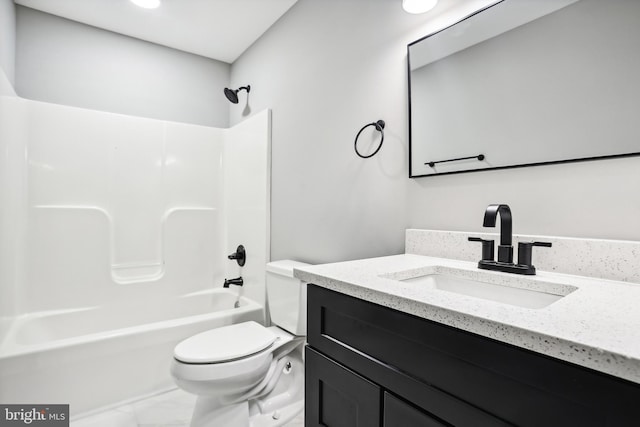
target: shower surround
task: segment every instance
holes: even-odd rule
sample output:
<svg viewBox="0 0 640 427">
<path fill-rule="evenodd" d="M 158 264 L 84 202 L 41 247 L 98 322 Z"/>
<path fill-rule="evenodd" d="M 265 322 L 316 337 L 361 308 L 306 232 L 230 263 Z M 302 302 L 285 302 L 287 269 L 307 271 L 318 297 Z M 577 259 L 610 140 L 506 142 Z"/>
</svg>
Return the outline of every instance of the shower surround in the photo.
<svg viewBox="0 0 640 427">
<path fill-rule="evenodd" d="M 0 401 L 4 403 L 70 403 L 72 416 L 173 386 L 168 371 L 175 342 L 212 327 L 248 320 L 264 321 L 264 267 L 269 258 L 270 111 L 258 113 L 230 130 L 141 118 L 26 100 L 12 95 L 0 97 L 0 317 Z M 247 248 L 247 265 L 241 269 L 225 257 L 241 243 Z M 225 277 L 235 277 L 241 273 L 245 280 L 245 287 L 219 291 Z"/>
</svg>

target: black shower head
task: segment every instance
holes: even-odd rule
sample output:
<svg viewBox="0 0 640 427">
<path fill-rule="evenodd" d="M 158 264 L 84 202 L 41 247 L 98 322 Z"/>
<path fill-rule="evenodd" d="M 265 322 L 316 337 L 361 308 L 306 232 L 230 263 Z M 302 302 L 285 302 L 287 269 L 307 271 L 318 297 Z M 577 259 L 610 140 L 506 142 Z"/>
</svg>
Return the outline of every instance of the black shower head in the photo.
<svg viewBox="0 0 640 427">
<path fill-rule="evenodd" d="M 250 91 L 250 85 L 245 86 L 247 87 L 239 87 L 241 88 L 235 90 L 227 88 L 224 89 L 224 93 L 228 100 L 232 103 L 237 104 L 238 102 L 238 95 L 237 97 L 238 92 L 242 90 L 246 90 L 248 94 Z"/>
<path fill-rule="evenodd" d="M 238 90 L 233 90 L 228 88 L 224 88 L 224 93 L 228 100 L 232 103 L 236 104 L 238 103 L 238 99 L 237 94 Z"/>
</svg>

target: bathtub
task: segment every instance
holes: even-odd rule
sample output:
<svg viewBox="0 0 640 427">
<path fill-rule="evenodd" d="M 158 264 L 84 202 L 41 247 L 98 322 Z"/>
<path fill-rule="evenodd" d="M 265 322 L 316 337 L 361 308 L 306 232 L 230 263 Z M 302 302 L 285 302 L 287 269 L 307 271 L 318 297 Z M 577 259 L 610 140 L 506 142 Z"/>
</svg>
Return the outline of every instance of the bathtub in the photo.
<svg viewBox="0 0 640 427">
<path fill-rule="evenodd" d="M 251 320 L 264 323 L 264 307 L 227 289 L 217 289 L 150 302 L 146 307 L 128 306 L 126 302 L 110 307 L 95 307 L 34 313 L 17 317 L 6 326 L 0 346 L 0 399 L 1 403 L 70 404 L 71 417 L 171 388 L 173 384 L 169 371 L 174 346 L 180 341 L 196 333 L 220 326 Z"/>
</svg>

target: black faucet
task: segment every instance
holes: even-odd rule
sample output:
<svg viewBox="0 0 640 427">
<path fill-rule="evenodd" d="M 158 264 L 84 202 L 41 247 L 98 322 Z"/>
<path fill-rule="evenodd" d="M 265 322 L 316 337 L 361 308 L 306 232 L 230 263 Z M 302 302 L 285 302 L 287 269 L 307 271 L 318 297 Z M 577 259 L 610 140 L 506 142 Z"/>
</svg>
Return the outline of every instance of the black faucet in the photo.
<svg viewBox="0 0 640 427">
<path fill-rule="evenodd" d="M 229 288 L 230 284 L 231 285 L 243 286 L 243 278 L 241 277 L 237 277 L 239 278 L 230 279 L 226 279 L 225 278 L 223 287 L 225 288 Z"/>
<path fill-rule="evenodd" d="M 498 247 L 498 262 L 509 263 L 513 262 L 512 229 L 512 217 L 510 207 L 505 204 L 494 204 L 488 206 L 485 212 L 483 224 L 484 227 L 495 227 L 498 214 L 500 215 L 500 244 Z"/>
<path fill-rule="evenodd" d="M 511 211 L 508 205 L 504 204 L 493 204 L 488 206 L 485 212 L 483 224 L 484 227 L 495 227 L 498 214 L 500 217 L 500 244 L 498 247 L 498 260 L 494 262 L 494 241 L 482 239 L 477 237 L 469 237 L 468 240 L 482 243 L 482 258 L 478 263 L 478 268 L 483 269 L 529 275 L 535 275 L 536 271 L 531 261 L 533 246 L 551 247 L 551 243 L 545 242 L 519 242 L 518 247 L 518 262 L 516 265 L 513 261 L 512 230 L 512 218 Z"/>
</svg>

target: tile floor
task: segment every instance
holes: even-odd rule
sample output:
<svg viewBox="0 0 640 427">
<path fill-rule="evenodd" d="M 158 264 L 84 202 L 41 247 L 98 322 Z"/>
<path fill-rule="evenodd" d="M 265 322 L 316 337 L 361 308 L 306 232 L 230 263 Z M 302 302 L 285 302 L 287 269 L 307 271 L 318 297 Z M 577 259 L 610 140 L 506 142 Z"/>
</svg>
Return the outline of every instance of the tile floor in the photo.
<svg viewBox="0 0 640 427">
<path fill-rule="evenodd" d="M 177 389 L 155 396 L 76 420 L 70 422 L 70 427 L 189 427 L 190 419 L 196 397 L 181 390 Z M 304 418 L 302 414 L 289 423 L 285 427 L 304 427 Z"/>
</svg>

